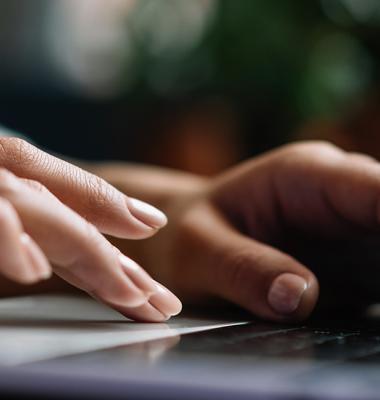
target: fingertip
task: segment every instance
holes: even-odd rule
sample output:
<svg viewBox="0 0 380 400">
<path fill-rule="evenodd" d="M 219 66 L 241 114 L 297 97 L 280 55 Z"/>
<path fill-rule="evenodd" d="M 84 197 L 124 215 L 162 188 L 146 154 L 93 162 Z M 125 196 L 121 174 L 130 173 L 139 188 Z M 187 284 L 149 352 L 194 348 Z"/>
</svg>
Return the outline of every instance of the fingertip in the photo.
<svg viewBox="0 0 380 400">
<path fill-rule="evenodd" d="M 155 281 L 156 287 L 156 292 L 150 296 L 149 301 L 150 303 L 160 310 L 163 314 L 169 318 L 178 315 L 182 310 L 182 304 L 178 297 L 174 295 L 171 291 L 159 283 Z"/>
<path fill-rule="evenodd" d="M 176 296 L 166 288 L 157 282 L 153 281 L 155 285 L 155 292 L 146 297 L 145 301 L 139 304 L 133 304 L 125 302 L 124 303 L 112 301 L 104 301 L 104 296 L 103 299 L 104 302 L 128 318 L 138 321 L 145 322 L 164 322 L 168 320 L 172 317 L 179 314 L 182 309 L 182 304 Z"/>
<path fill-rule="evenodd" d="M 117 306 L 110 304 L 108 304 L 126 317 L 133 320 L 141 322 L 154 323 L 166 322 L 170 317 L 165 315 L 161 312 L 149 302 L 144 303 L 144 304 L 137 307 L 133 307 Z"/>
<path fill-rule="evenodd" d="M 153 279 L 135 262 L 127 257 L 115 248 L 118 254 L 120 263 L 127 274 L 127 275 L 137 287 L 145 293 L 151 306 L 154 307 L 157 311 L 163 315 L 165 320 L 180 313 L 182 309 L 182 303 L 171 291 Z"/>
<path fill-rule="evenodd" d="M 141 222 L 153 229 L 160 229 L 166 225 L 168 221 L 166 215 L 155 207 L 147 203 L 137 199 L 129 197 L 127 200 L 127 205 L 129 210 L 133 216 Z"/>
<path fill-rule="evenodd" d="M 318 281 L 309 269 L 290 256 L 276 249 L 258 242 L 251 239 L 247 247 L 239 247 L 229 248 L 218 274 L 220 284 L 217 293 L 223 297 L 240 305 L 258 317 L 271 321 L 282 322 L 294 322 L 306 319 L 312 312 L 318 299 Z"/>
<path fill-rule="evenodd" d="M 295 311 L 290 317 L 294 320 L 298 321 L 302 321 L 306 319 L 311 315 L 315 308 L 317 304 L 319 297 L 319 283 L 315 275 L 308 271 L 308 275 L 305 279 L 307 283 L 307 288 L 304 292 L 298 307 Z"/>
<path fill-rule="evenodd" d="M 109 218 L 107 219 L 108 223 L 106 225 L 103 223 L 100 230 L 105 233 L 107 233 L 117 237 L 128 239 L 139 240 L 148 238 L 154 235 L 167 224 L 167 218 L 165 214 L 151 205 L 137 199 L 124 196 L 122 219 L 118 218 L 117 220 L 113 219 L 112 225 Z"/>
<path fill-rule="evenodd" d="M 274 313 L 274 320 L 277 316 L 280 321 L 296 322 L 307 319 L 315 308 L 319 294 L 319 286 L 316 277 L 311 273 L 306 276 L 302 276 L 292 273 L 285 272 L 280 274 L 273 280 L 268 292 L 267 299 L 268 304 Z"/>
<path fill-rule="evenodd" d="M 308 287 L 308 285 L 305 279 L 293 273 L 282 273 L 274 279 L 269 289 L 267 299 L 269 306 L 277 313 L 283 315 L 293 314 L 298 308 L 301 302 L 303 296 Z"/>
</svg>

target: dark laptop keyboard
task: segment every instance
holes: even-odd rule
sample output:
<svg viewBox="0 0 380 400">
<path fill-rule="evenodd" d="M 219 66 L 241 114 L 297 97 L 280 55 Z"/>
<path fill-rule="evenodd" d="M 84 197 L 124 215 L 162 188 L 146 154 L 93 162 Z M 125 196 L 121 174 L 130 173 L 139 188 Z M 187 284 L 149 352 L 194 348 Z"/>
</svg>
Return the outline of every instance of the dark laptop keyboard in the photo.
<svg viewBox="0 0 380 400">
<path fill-rule="evenodd" d="M 221 330 L 199 333 L 183 337 L 180 343 L 171 351 L 175 352 L 208 353 L 237 355 L 248 358 L 304 359 L 325 361 L 360 362 L 380 361 L 380 328 L 364 327 L 359 329 L 355 328 L 343 328 L 311 327 L 279 327 L 271 325 L 253 323 L 248 326 L 226 328 Z"/>
<path fill-rule="evenodd" d="M 283 326 L 253 322 L 246 325 L 231 327 L 184 335 L 173 345 L 160 355 L 161 360 L 175 356 L 184 355 L 210 355 L 237 356 L 248 359 L 255 359 L 296 360 L 374 363 L 380 362 L 380 324 L 359 321 L 347 323 L 335 323 L 335 326 L 320 323 L 313 326 Z M 131 345 L 80 355 L 81 359 L 103 360 L 101 361 L 120 359 L 126 360 L 128 356 L 143 358 L 154 351 L 155 346 L 160 347 L 161 340 L 150 342 L 146 345 Z M 63 360 L 75 359 L 79 356 L 68 356 L 61 359 Z"/>
<path fill-rule="evenodd" d="M 102 398 L 108 387 L 115 388 L 115 382 L 133 392 L 136 399 L 211 399 L 263 399 L 267 400 L 310 399 L 333 400 L 340 399 L 365 400 L 380 399 L 380 322 L 358 321 L 316 321 L 306 326 L 281 326 L 258 322 L 186 335 L 181 337 L 165 339 L 61 358 L 29 365 L 38 371 L 60 373 L 71 378 L 89 379 L 88 384 L 83 383 L 93 398 Z M 59 382 L 64 382 L 60 376 Z"/>
</svg>

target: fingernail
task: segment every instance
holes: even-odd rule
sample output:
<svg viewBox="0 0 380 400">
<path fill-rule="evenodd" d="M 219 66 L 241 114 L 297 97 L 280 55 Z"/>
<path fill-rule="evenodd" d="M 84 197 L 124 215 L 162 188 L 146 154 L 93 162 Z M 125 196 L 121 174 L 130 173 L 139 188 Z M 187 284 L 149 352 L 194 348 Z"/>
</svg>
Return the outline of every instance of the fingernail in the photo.
<svg viewBox="0 0 380 400">
<path fill-rule="evenodd" d="M 170 317 L 171 316 L 165 314 L 162 312 L 155 306 L 149 301 L 144 308 L 144 319 L 154 322 L 162 322 L 167 321 Z"/>
<path fill-rule="evenodd" d="M 113 306 L 115 309 L 127 317 L 137 321 L 152 322 L 163 322 L 169 319 L 169 317 L 160 312 L 156 307 L 152 305 L 148 302 L 138 307 Z"/>
<path fill-rule="evenodd" d="M 268 303 L 276 313 L 286 315 L 291 314 L 297 310 L 301 301 L 303 295 L 308 286 L 306 281 L 301 277 L 291 273 L 283 273 L 274 280 L 270 288 L 268 295 Z"/>
<path fill-rule="evenodd" d="M 21 244 L 22 244 L 29 261 L 33 269 L 30 272 L 30 280 L 45 280 L 50 278 L 52 274 L 52 269 L 45 257 L 37 246 L 28 234 L 22 233 L 20 237 Z"/>
<path fill-rule="evenodd" d="M 132 215 L 139 220 L 145 224 L 155 229 L 161 228 L 167 224 L 167 218 L 164 213 L 149 204 L 137 199 L 133 198 L 128 198 L 128 207 Z"/>
<path fill-rule="evenodd" d="M 168 318 L 176 315 L 180 313 L 182 309 L 182 304 L 180 300 L 170 291 L 159 283 L 155 281 L 156 291 L 151 297 L 150 295 L 149 302 L 163 314 Z"/>
<path fill-rule="evenodd" d="M 135 262 L 121 253 L 117 249 L 118 253 L 119 260 L 122 266 L 129 277 L 138 288 L 142 290 L 145 294 L 149 296 L 155 292 L 156 292 L 156 285 L 154 280 Z"/>
</svg>

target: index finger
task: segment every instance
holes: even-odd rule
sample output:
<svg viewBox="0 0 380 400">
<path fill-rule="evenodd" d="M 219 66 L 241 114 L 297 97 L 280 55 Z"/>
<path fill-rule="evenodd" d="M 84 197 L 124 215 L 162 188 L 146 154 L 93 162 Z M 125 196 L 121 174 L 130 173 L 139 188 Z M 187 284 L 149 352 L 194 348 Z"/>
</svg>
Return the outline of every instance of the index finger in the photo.
<svg viewBox="0 0 380 400">
<path fill-rule="evenodd" d="M 154 207 L 135 199 L 129 198 L 102 179 L 72 164 L 53 156 L 18 138 L 2 137 L 0 141 L 0 166 L 9 170 L 19 177 L 38 181 L 48 188 L 51 192 L 63 202 L 93 224 L 104 233 L 120 237 L 137 239 L 147 237 L 152 235 L 167 222 L 165 215 Z"/>
<path fill-rule="evenodd" d="M 11 203 L 21 220 L 23 228 L 36 242 L 54 267 L 54 272 L 71 284 L 85 291 L 109 305 L 121 311 L 126 315 L 151 321 L 162 321 L 179 312 L 181 306 L 179 301 L 172 293 L 167 290 L 162 291 L 154 280 L 145 273 L 140 266 L 122 254 L 101 235 L 97 229 L 60 201 L 44 187 L 40 183 L 29 182 L 18 179 L 10 172 L 0 170 L 0 194 Z M 136 314 L 129 313 L 129 309 L 143 306 Z"/>
</svg>

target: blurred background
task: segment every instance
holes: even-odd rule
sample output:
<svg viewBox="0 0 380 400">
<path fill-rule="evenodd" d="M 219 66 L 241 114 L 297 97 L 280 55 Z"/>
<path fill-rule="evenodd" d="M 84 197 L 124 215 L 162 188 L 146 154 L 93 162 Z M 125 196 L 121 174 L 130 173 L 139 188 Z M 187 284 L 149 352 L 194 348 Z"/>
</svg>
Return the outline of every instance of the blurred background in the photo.
<svg viewBox="0 0 380 400">
<path fill-rule="evenodd" d="M 380 158 L 380 87 L 379 82 L 380 44 L 380 0 L 54 0 L 0 0 L 0 123 L 26 135 L 45 148 L 74 157 L 89 159 L 117 159 L 153 163 L 205 174 L 214 174 L 239 161 L 294 139 L 307 138 L 328 139 L 347 149 L 363 151 Z"/>
</svg>

